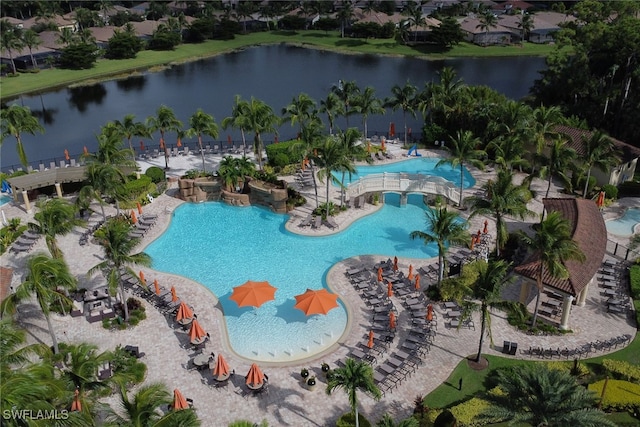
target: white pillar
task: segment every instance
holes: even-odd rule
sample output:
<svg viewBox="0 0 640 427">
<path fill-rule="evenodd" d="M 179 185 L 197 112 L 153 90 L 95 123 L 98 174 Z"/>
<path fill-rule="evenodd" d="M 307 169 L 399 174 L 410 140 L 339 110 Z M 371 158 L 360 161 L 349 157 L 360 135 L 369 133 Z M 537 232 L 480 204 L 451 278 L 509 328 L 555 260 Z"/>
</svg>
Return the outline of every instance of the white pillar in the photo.
<svg viewBox="0 0 640 427">
<path fill-rule="evenodd" d="M 31 205 L 29 200 L 28 195 L 26 190 L 22 190 L 22 193 L 23 201 L 25 205 L 26 212 L 30 214 L 32 211 Z"/>
<path fill-rule="evenodd" d="M 591 283 L 593 279 L 591 281 L 587 283 L 587 284 L 579 294 L 577 298 L 577 300 L 576 305 L 581 307 L 585 305 L 586 301 L 586 299 Z"/>
<path fill-rule="evenodd" d="M 571 310 L 572 302 L 574 298 L 574 297 L 569 295 L 564 297 L 563 302 L 562 314 L 560 328 L 561 330 L 565 330 L 569 329 L 568 324 L 569 317 Z"/>
<path fill-rule="evenodd" d="M 54 184 L 58 198 L 62 199 L 63 197 L 62 192 L 61 183 L 57 182 L 54 183 L 56 184 Z"/>
</svg>

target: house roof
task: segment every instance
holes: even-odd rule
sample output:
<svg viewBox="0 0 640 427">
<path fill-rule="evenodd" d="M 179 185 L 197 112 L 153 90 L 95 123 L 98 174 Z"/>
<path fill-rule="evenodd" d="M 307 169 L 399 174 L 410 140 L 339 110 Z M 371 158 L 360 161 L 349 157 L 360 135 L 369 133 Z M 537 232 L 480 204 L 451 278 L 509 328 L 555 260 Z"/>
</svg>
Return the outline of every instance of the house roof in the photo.
<svg viewBox="0 0 640 427">
<path fill-rule="evenodd" d="M 38 34 L 42 42 L 41 46 L 51 49 L 58 50 L 64 48 L 64 45 L 59 42 L 60 32 L 56 31 L 44 31 Z"/>
<path fill-rule="evenodd" d="M 509 0 L 501 4 L 501 5 L 505 10 L 512 9 L 528 10 L 534 7 L 535 6 L 530 3 L 528 3 L 522 0 Z"/>
<path fill-rule="evenodd" d="M 395 13 L 391 15 L 387 15 L 386 13 L 378 12 L 374 12 L 368 13 L 364 12 L 361 8 L 354 8 L 354 16 L 357 22 L 367 23 L 372 22 L 381 25 L 383 25 L 389 22 L 396 24 L 400 23 L 405 17 L 399 13 Z"/>
<path fill-rule="evenodd" d="M 11 24 L 20 28 L 21 28 L 24 26 L 24 22 L 23 20 L 8 16 L 6 16 L 1 18 L 0 17 L 1 20 L 6 21 Z"/>
<path fill-rule="evenodd" d="M 578 156 L 582 156 L 585 155 L 583 138 L 588 139 L 592 136 L 594 132 L 563 125 L 559 125 L 555 127 L 555 131 L 565 135 L 569 138 L 568 146 L 577 152 Z M 611 137 L 609 138 L 619 152 L 622 162 L 626 163 L 636 158 L 640 157 L 640 148 Z"/>
<path fill-rule="evenodd" d="M 102 27 L 90 27 L 89 29 L 96 41 L 101 42 L 106 42 L 113 37 L 115 30 L 120 28 L 113 26 L 106 26 Z"/>
<path fill-rule="evenodd" d="M 4 267 L 0 267 L 0 301 L 4 300 L 8 296 L 10 292 L 10 288 L 13 274 L 13 269 Z"/>
<path fill-rule="evenodd" d="M 468 33 L 475 34 L 484 34 L 487 32 L 477 27 L 480 25 L 480 19 L 476 18 L 465 18 L 460 24 L 462 30 Z M 488 32 L 489 34 L 502 33 L 510 33 L 509 29 L 499 24 L 495 26 L 490 28 Z"/>
<path fill-rule="evenodd" d="M 140 37 L 141 36 L 151 36 L 160 24 L 158 21 L 148 20 L 140 22 L 136 22 L 134 21 L 128 22 L 133 26 L 136 36 Z M 122 28 L 124 29 L 124 25 Z"/>
<path fill-rule="evenodd" d="M 551 276 L 546 268 L 543 277 L 543 284 L 548 287 L 553 288 L 575 297 L 588 285 L 600 266 L 605 252 L 607 237 L 607 232 L 604 220 L 601 213 L 593 200 L 586 199 L 560 198 L 552 199 L 546 198 L 542 201 L 547 212 L 555 211 L 560 212 L 561 216 L 569 221 L 572 231 L 571 236 L 585 256 L 585 262 L 570 260 L 563 262 L 569 273 L 569 279 L 559 279 Z M 535 280 L 537 275 L 540 264 L 539 255 L 533 254 L 529 259 L 514 269 L 517 273 Z"/>
<path fill-rule="evenodd" d="M 13 58 L 15 60 L 22 57 L 31 57 L 29 56 L 34 55 L 49 53 L 54 52 L 54 50 L 41 45 L 32 48 L 31 53 L 26 46 L 19 50 L 11 49 L 11 55 Z M 9 53 L 4 49 L 0 49 L 0 57 L 9 59 Z"/>
</svg>

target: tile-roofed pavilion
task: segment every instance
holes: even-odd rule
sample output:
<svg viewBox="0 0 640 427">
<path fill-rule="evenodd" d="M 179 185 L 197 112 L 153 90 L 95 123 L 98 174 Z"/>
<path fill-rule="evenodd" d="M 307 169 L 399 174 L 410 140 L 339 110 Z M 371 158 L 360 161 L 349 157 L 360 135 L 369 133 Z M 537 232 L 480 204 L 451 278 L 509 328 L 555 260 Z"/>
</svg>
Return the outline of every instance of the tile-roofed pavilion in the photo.
<svg viewBox="0 0 640 427">
<path fill-rule="evenodd" d="M 564 311 L 568 311 L 574 298 L 577 298 L 577 305 L 583 305 L 585 300 L 588 288 L 602 262 L 606 248 L 607 232 L 604 220 L 600 211 L 593 200 L 572 198 L 543 198 L 544 208 L 549 212 L 555 211 L 560 212 L 561 216 L 570 222 L 571 236 L 585 256 L 585 261 L 569 260 L 563 262 L 570 276 L 566 279 L 554 278 L 546 269 L 543 276 L 543 286 L 560 293 L 565 296 L 561 328 L 566 328 L 569 314 L 565 315 Z M 514 269 L 516 273 L 535 281 L 540 264 L 539 256 L 535 254 Z"/>
</svg>

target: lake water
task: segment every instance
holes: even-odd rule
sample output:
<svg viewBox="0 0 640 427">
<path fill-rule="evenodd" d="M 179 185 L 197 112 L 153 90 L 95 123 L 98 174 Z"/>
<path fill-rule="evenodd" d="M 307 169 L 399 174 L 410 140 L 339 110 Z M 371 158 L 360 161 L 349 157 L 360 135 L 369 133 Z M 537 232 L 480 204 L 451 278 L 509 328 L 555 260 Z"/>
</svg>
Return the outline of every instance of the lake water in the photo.
<svg viewBox="0 0 640 427">
<path fill-rule="evenodd" d="M 253 96 L 268 103 L 277 113 L 302 91 L 319 102 L 339 80 L 354 80 L 360 88 L 373 86 L 379 98 L 389 96 L 393 85 L 404 85 L 407 81 L 421 89 L 427 82 L 440 80 L 437 72 L 445 66 L 452 66 L 466 83 L 474 85 L 487 85 L 513 99 L 524 97 L 545 65 L 543 57 L 486 58 L 466 58 L 432 61 L 410 58 L 381 57 L 370 55 L 344 55 L 311 49 L 276 45 L 250 48 L 237 52 L 177 66 L 155 73 L 147 73 L 121 80 L 53 91 L 40 95 L 22 96 L 12 101 L 29 107 L 38 116 L 46 131 L 43 135 L 22 135 L 28 159 L 37 166 L 38 161 L 62 160 L 66 148 L 72 156 L 82 153 L 83 145 L 92 150 L 98 147 L 95 136 L 107 121 L 122 120 L 126 114 L 134 114 L 139 121 L 153 114 L 162 103 L 172 108 L 179 119 L 186 124 L 189 117 L 198 107 L 213 115 L 218 123 L 231 114 L 235 94 L 247 99 Z M 396 130 L 402 127 L 402 111 L 390 112 L 383 116 L 371 116 L 368 121 L 370 133 L 386 133 L 390 122 L 396 122 Z M 14 140 L 9 137 L 0 149 L 0 166 L 4 170 L 19 163 Z M 295 136 L 298 129 L 286 124 L 280 130 L 280 140 Z M 229 134 L 235 142 L 240 140 L 239 132 L 221 130 L 219 140 L 226 141 Z M 361 120 L 356 116 L 350 119 L 350 126 L 361 126 Z M 420 127 L 419 121 L 413 119 L 408 123 L 416 132 Z M 167 142 L 172 145 L 175 141 L 175 135 L 168 135 Z M 344 119 L 338 119 L 337 126 L 345 128 Z M 274 135 L 263 135 L 266 142 L 273 140 Z"/>
</svg>

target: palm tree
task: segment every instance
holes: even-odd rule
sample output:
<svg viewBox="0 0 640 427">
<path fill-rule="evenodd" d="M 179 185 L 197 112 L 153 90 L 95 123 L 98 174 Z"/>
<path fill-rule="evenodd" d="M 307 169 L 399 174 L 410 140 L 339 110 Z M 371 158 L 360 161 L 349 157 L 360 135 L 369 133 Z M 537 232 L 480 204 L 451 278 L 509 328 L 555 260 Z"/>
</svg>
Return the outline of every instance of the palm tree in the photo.
<svg viewBox="0 0 640 427">
<path fill-rule="evenodd" d="M 12 68 L 14 76 L 17 72 L 17 71 L 13 57 L 13 51 L 20 51 L 23 47 L 23 42 L 21 36 L 21 30 L 15 26 L 10 24 L 3 20 L 2 23 L 2 31 L 0 39 L 0 46 L 7 52 Z"/>
<path fill-rule="evenodd" d="M 241 111 L 241 121 L 247 130 L 254 132 L 254 152 L 258 161 L 259 169 L 262 170 L 263 143 L 261 138 L 261 134 L 266 133 L 275 133 L 277 125 L 279 121 L 272 108 L 264 102 L 251 96 L 251 99 L 246 108 Z"/>
<path fill-rule="evenodd" d="M 550 213 L 539 225 L 538 229 L 533 237 L 530 237 L 524 233 L 520 233 L 521 238 L 526 245 L 534 252 L 537 257 L 538 261 L 536 278 L 537 290 L 536 302 L 531 326 L 535 328 L 540 301 L 540 296 L 544 288 L 543 277 L 547 273 L 556 278 L 565 279 L 569 277 L 569 273 L 563 262 L 569 260 L 575 260 L 583 262 L 585 260 L 585 256 L 576 243 L 571 237 L 571 226 L 568 220 L 564 219 L 559 212 L 555 211 Z"/>
<path fill-rule="evenodd" d="M 332 92 L 336 94 L 342 103 L 341 111 L 344 116 L 346 120 L 346 127 L 349 128 L 349 118 L 355 111 L 351 108 L 354 106 L 354 102 L 360 91 L 360 90 L 355 81 L 344 81 L 340 80 L 338 84 L 332 87 Z"/>
<path fill-rule="evenodd" d="M 60 373 L 61 378 L 67 385 L 67 390 L 79 390 L 84 397 L 87 392 L 107 387 L 107 384 L 98 380 L 97 373 L 101 365 L 114 357 L 108 352 L 98 353 L 98 346 L 94 344 L 85 343 L 67 345 L 61 350 L 62 360 L 65 360 L 65 367 Z"/>
<path fill-rule="evenodd" d="M 107 217 L 104 208 L 104 196 L 112 196 L 117 202 L 117 195 L 126 182 L 126 177 L 122 171 L 115 165 L 94 162 L 87 165 L 85 172 L 85 178 L 88 183 L 80 189 L 76 202 L 77 206 L 88 206 L 92 200 L 98 201 L 104 221 L 106 221 Z"/>
<path fill-rule="evenodd" d="M 97 151 L 86 156 L 88 163 L 99 163 L 108 164 L 116 166 L 123 166 L 136 167 L 136 163 L 132 158 L 134 155 L 129 148 L 123 148 L 123 136 L 117 124 L 113 122 L 108 122 L 105 126 L 101 127 L 101 133 L 97 135 L 98 145 Z"/>
<path fill-rule="evenodd" d="M 491 422 L 508 421 L 510 425 L 519 424 L 525 424 L 539 427 L 572 425 L 586 427 L 614 427 L 616 424 L 609 420 L 604 412 L 595 409 L 597 397 L 577 382 L 575 378 L 567 372 L 538 365 L 522 365 L 511 369 L 498 370 L 496 378 L 500 393 L 488 393 L 487 398 L 492 405 L 480 416 L 482 420 Z"/>
<path fill-rule="evenodd" d="M 508 239 L 508 231 L 505 219 L 506 216 L 516 217 L 523 220 L 527 217 L 533 216 L 536 214 L 527 208 L 527 203 L 533 197 L 526 184 L 516 185 L 513 181 L 513 173 L 508 169 L 503 169 L 498 172 L 496 181 L 489 180 L 483 187 L 484 192 L 484 196 L 471 198 L 472 217 L 476 215 L 493 215 L 496 221 L 496 227 L 497 231 L 496 240 L 496 253 L 499 258 L 500 252 L 505 245 Z"/>
<path fill-rule="evenodd" d="M 151 137 L 151 132 L 144 123 L 135 121 L 135 115 L 131 114 L 126 114 L 122 122 L 117 120 L 113 122 L 117 128 L 124 138 L 126 138 L 132 155 L 132 161 L 135 161 L 135 151 L 132 144 L 132 138 L 135 136 L 149 138 Z"/>
<path fill-rule="evenodd" d="M 189 137 L 196 136 L 198 137 L 198 142 L 202 160 L 203 171 L 206 171 L 205 165 L 204 150 L 202 144 L 202 134 L 207 135 L 215 139 L 219 134 L 217 125 L 213 116 L 206 113 L 201 109 L 199 108 L 189 119 L 190 128 L 185 132 Z"/>
<path fill-rule="evenodd" d="M 299 134 L 301 135 L 304 129 L 310 121 L 317 120 L 317 112 L 315 100 L 305 93 L 300 93 L 298 96 L 293 98 L 290 104 L 282 109 L 282 118 L 283 122 L 290 122 L 293 127 L 297 122 L 299 125 Z"/>
<path fill-rule="evenodd" d="M 417 93 L 417 87 L 411 84 L 407 81 L 404 86 L 394 85 L 391 89 L 392 96 L 385 99 L 384 104 L 385 107 L 390 107 L 394 111 L 400 108 L 403 112 L 404 134 L 404 144 L 407 145 L 407 123 L 406 114 L 409 113 L 414 117 L 418 99 L 416 95 Z"/>
<path fill-rule="evenodd" d="M 549 107 L 541 106 L 533 109 L 532 120 L 532 141 L 534 145 L 535 154 L 541 155 L 549 139 L 555 138 L 559 135 L 556 129 L 557 125 L 561 124 L 564 119 L 560 108 L 555 106 Z M 531 175 L 535 175 L 535 163 Z"/>
<path fill-rule="evenodd" d="M 488 33 L 491 28 L 497 27 L 498 20 L 496 16 L 490 11 L 486 11 L 481 15 L 479 17 L 479 23 L 475 28 L 485 31 L 484 45 L 488 44 Z"/>
<path fill-rule="evenodd" d="M 340 20 L 341 28 L 341 38 L 345 38 L 344 37 L 345 28 L 349 23 L 354 14 L 354 8 L 353 3 L 349 0 L 344 0 L 340 2 L 341 8 L 337 11 L 336 15 L 336 19 Z"/>
<path fill-rule="evenodd" d="M 336 116 L 344 114 L 344 106 L 336 93 L 332 91 L 333 92 L 329 92 L 326 99 L 320 101 L 320 112 L 325 113 L 327 117 L 329 124 L 329 133 L 333 134 L 334 123 Z"/>
<path fill-rule="evenodd" d="M 361 135 L 356 128 L 350 128 L 345 132 L 340 132 L 338 136 L 342 146 L 342 150 L 344 157 L 344 162 L 351 166 L 348 168 L 344 168 L 340 170 L 342 174 L 340 182 L 341 188 L 341 207 L 343 206 L 345 195 L 345 187 L 344 183 L 346 174 L 348 174 L 351 180 L 352 168 L 355 161 L 360 161 L 373 162 L 367 152 L 364 144 L 361 144 Z"/>
<path fill-rule="evenodd" d="M 29 107 L 24 107 L 15 104 L 3 109 L 0 112 L 2 139 L 10 135 L 15 137 L 17 142 L 17 149 L 21 164 L 27 169 L 28 161 L 21 138 L 22 134 L 27 133 L 33 135 L 37 132 L 44 133 L 44 129 L 37 119 L 32 113 Z"/>
<path fill-rule="evenodd" d="M 1 302 L 2 313 L 14 312 L 18 302 L 28 299 L 34 294 L 46 320 L 52 342 L 53 351 L 57 354 L 59 350 L 56 336 L 50 320 L 50 304 L 57 300 L 69 301 L 59 290 L 63 292 L 75 289 L 76 285 L 76 279 L 70 272 L 66 263 L 60 258 L 52 258 L 44 254 L 36 254 L 27 259 L 25 281 L 16 287 L 15 292 Z"/>
<path fill-rule="evenodd" d="M 255 176 L 255 166 L 246 157 L 240 158 L 235 158 L 231 156 L 225 156 L 220 162 L 217 173 L 224 183 L 227 190 L 233 192 L 240 179 L 244 181 L 246 176 Z"/>
<path fill-rule="evenodd" d="M 16 367 L 29 364 L 31 361 L 31 355 L 43 356 L 47 354 L 50 350 L 42 344 L 37 343 L 33 344 L 25 345 L 26 341 L 26 331 L 18 327 L 12 319 L 4 318 L 0 320 L 0 369 L 5 370 L 11 370 Z"/>
<path fill-rule="evenodd" d="M 407 3 L 406 7 L 401 14 L 408 17 L 409 24 L 415 28 L 414 37 L 414 42 L 417 41 L 417 34 L 419 30 L 418 28 L 426 23 L 426 21 L 422 13 L 422 5 L 414 2 L 409 2 L 411 3 Z"/>
<path fill-rule="evenodd" d="M 70 45 L 77 39 L 76 35 L 71 28 L 67 27 L 63 27 L 60 32 L 60 33 L 58 37 L 58 42 L 66 47 Z"/>
<path fill-rule="evenodd" d="M 475 149 L 480 143 L 480 139 L 474 136 L 471 131 L 458 131 L 455 137 L 450 137 L 450 145 L 446 147 L 452 156 L 441 160 L 436 165 L 437 168 L 443 164 L 449 164 L 454 168 L 459 165 L 460 171 L 460 199 L 458 204 L 459 208 L 463 206 L 464 172 L 465 164 L 470 164 L 481 170 L 484 170 L 484 163 L 480 159 L 486 155 L 486 151 Z"/>
<path fill-rule="evenodd" d="M 37 67 L 37 63 L 33 55 L 32 50 L 42 44 L 42 41 L 36 32 L 30 29 L 23 32 L 22 37 L 22 43 L 28 48 L 33 68 L 36 69 Z"/>
<path fill-rule="evenodd" d="M 240 129 L 243 143 L 243 157 L 246 157 L 246 150 L 245 127 L 242 121 L 245 116 L 242 113 L 242 111 L 248 109 L 248 102 L 241 99 L 241 95 L 236 95 L 234 98 L 234 105 L 232 109 L 232 115 L 224 118 L 221 123 L 223 128 L 225 130 L 229 127 L 236 129 Z"/>
<path fill-rule="evenodd" d="M 319 168 L 318 177 L 321 182 L 326 178 L 326 218 L 329 218 L 330 209 L 329 194 L 330 186 L 330 182 L 341 183 L 331 174 L 335 171 L 344 171 L 350 173 L 355 173 L 355 168 L 352 161 L 347 159 L 341 143 L 339 139 L 333 136 L 325 137 L 323 142 L 315 148 L 315 152 L 312 158 L 314 162 Z"/>
<path fill-rule="evenodd" d="M 572 162 L 576 156 L 576 152 L 572 148 L 568 147 L 565 140 L 557 137 L 551 144 L 550 147 L 549 155 L 545 157 L 547 164 L 540 170 L 540 174 L 542 177 L 547 176 L 548 184 L 545 197 L 549 196 L 553 175 L 557 175 L 565 185 L 570 185 L 570 179 L 565 172 L 569 168 L 574 164 Z"/>
<path fill-rule="evenodd" d="M 449 211 L 444 207 L 439 209 L 430 209 L 425 212 L 426 218 L 426 231 L 414 231 L 409 234 L 412 239 L 419 238 L 423 240 L 425 244 L 436 243 L 438 247 L 439 270 L 438 281 L 438 286 L 442 282 L 444 274 L 444 259 L 449 246 L 452 245 L 467 245 L 470 240 L 470 236 L 467 230 L 467 224 L 462 222 L 460 216 L 455 212 Z"/>
<path fill-rule="evenodd" d="M 40 210 L 34 215 L 34 222 L 29 223 L 29 227 L 39 234 L 44 235 L 47 246 L 52 257 L 57 258 L 63 258 L 63 254 L 57 243 L 56 237 L 60 235 L 65 235 L 73 231 L 74 227 L 84 224 L 84 221 L 75 217 L 76 211 L 76 206 L 63 199 L 56 198 L 47 200 L 38 206 Z"/>
<path fill-rule="evenodd" d="M 320 145 L 325 136 L 322 131 L 323 127 L 321 123 L 313 121 L 304 130 L 299 141 L 295 142 L 290 146 L 290 150 L 295 159 L 307 159 L 312 157 L 317 146 Z M 316 179 L 316 175 L 313 171 L 316 165 L 311 163 L 312 176 L 316 206 L 317 209 L 319 205 L 318 187 Z"/>
<path fill-rule="evenodd" d="M 357 391 L 362 391 L 371 395 L 374 399 L 379 400 L 381 396 L 381 392 L 375 384 L 373 377 L 373 370 L 371 366 L 362 361 L 357 361 L 349 357 L 345 362 L 346 366 L 334 369 L 328 379 L 327 384 L 326 392 L 329 396 L 335 389 L 344 389 L 348 396 L 350 406 L 355 418 L 355 426 L 359 427 Z"/>
<path fill-rule="evenodd" d="M 147 427 L 175 426 L 188 427 L 195 427 L 200 426 L 200 422 L 197 417 L 193 409 L 175 410 L 169 412 L 163 415 L 162 407 L 167 407 L 172 401 L 171 396 L 163 383 L 153 383 L 142 386 L 130 399 L 127 393 L 127 389 L 124 384 L 119 387 L 120 401 L 121 410 L 117 412 L 110 409 L 107 419 L 108 426 Z"/>
<path fill-rule="evenodd" d="M 581 156 L 581 160 L 584 168 L 587 172 L 586 180 L 582 198 L 586 198 L 592 169 L 594 167 L 606 172 L 615 164 L 618 159 L 614 144 L 607 135 L 600 131 L 596 131 L 588 138 L 582 137 L 584 152 Z"/>
<path fill-rule="evenodd" d="M 126 295 L 121 275 L 126 272 L 132 276 L 137 278 L 137 274 L 131 267 L 132 265 L 151 266 L 151 258 L 147 254 L 143 252 L 132 254 L 133 250 L 139 242 L 139 239 L 129 237 L 130 227 L 129 221 L 121 217 L 116 217 L 108 220 L 101 228 L 96 231 L 94 235 L 104 252 L 104 260 L 90 269 L 87 274 L 92 275 L 100 270 L 106 277 L 109 289 L 112 294 L 119 288 L 124 314 L 124 320 L 128 321 L 129 316 Z"/>
<path fill-rule="evenodd" d="M 518 28 L 522 29 L 522 38 L 521 36 L 522 43 L 525 41 L 527 36 L 531 31 L 534 27 L 534 23 L 533 18 L 530 14 L 526 13 L 523 11 L 517 23 Z"/>
<path fill-rule="evenodd" d="M 372 114 L 384 114 L 386 110 L 382 107 L 382 103 L 380 99 L 375 97 L 375 88 L 368 86 L 356 97 L 354 102 L 356 109 L 362 116 L 364 135 L 364 139 L 366 140 L 368 134 L 367 121 L 368 116 Z"/>
<path fill-rule="evenodd" d="M 168 169 L 169 152 L 165 140 L 165 132 L 178 131 L 182 128 L 183 124 L 180 120 L 177 119 L 172 109 L 162 104 L 157 110 L 155 116 L 150 116 L 147 120 L 147 124 L 150 132 L 160 131 L 161 136 L 160 141 L 160 148 L 164 151 L 165 163 L 165 168 Z M 204 153 L 203 156 L 203 171 L 204 169 Z"/>
<path fill-rule="evenodd" d="M 382 419 L 381 419 L 376 423 L 376 427 L 419 427 L 420 423 L 417 419 L 412 416 L 403 420 L 396 424 L 393 418 L 389 414 L 385 413 Z"/>
</svg>

